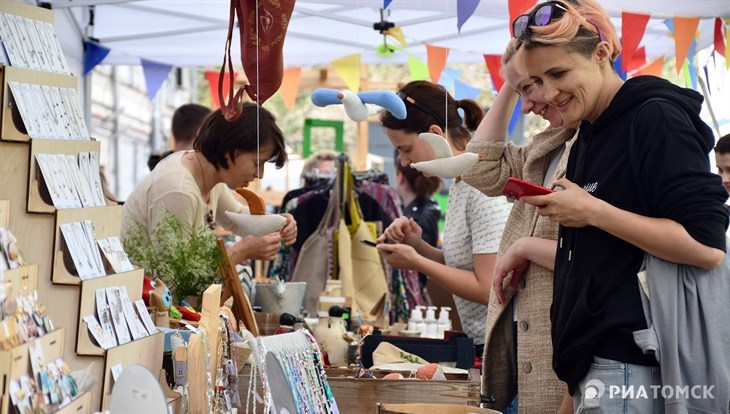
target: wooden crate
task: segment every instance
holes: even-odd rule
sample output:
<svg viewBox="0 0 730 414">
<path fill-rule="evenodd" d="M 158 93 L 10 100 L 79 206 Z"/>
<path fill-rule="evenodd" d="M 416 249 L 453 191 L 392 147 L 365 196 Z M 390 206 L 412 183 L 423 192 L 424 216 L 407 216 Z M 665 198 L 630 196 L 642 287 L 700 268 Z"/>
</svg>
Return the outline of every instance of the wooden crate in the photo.
<svg viewBox="0 0 730 414">
<path fill-rule="evenodd" d="M 478 376 L 473 376 L 474 380 L 468 381 L 449 380 L 445 381 L 401 380 L 337 378 L 328 376 L 328 382 L 337 403 L 340 412 L 350 414 L 373 414 L 376 410 L 376 402 L 397 404 L 412 403 L 433 403 L 478 406 L 480 399 L 480 384 Z M 242 402 L 245 404 L 250 380 L 250 367 L 246 366 L 239 375 L 238 386 Z M 257 404 L 256 414 L 264 412 L 261 404 Z M 257 377 L 256 383 L 260 395 L 261 380 Z"/>
</svg>

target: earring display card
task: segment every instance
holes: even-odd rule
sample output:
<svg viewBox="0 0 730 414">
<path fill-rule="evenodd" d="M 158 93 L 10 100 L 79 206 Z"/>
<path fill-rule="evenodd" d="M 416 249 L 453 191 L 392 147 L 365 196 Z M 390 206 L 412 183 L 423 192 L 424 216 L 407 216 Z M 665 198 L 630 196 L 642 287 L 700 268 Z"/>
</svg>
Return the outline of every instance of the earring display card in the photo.
<svg viewBox="0 0 730 414">
<path fill-rule="evenodd" d="M 131 341 L 130 333 L 128 327 L 123 307 L 121 295 L 117 286 L 105 289 L 112 316 L 112 319 L 119 345 L 127 343 Z"/>
<path fill-rule="evenodd" d="M 148 311 L 143 299 L 140 299 L 135 302 L 135 305 L 139 314 L 140 315 L 145 327 L 150 335 L 154 335 L 158 332 L 157 328 L 154 324 Z"/>
<path fill-rule="evenodd" d="M 65 223 L 60 225 L 63 236 L 77 271 L 79 277 L 82 281 L 96 277 L 105 276 L 105 272 L 101 255 L 94 239 L 93 224 L 89 219 L 81 222 Z"/>
<path fill-rule="evenodd" d="M 95 152 L 81 152 L 78 157 L 68 154 L 36 154 L 36 158 L 54 206 L 59 209 L 104 206 L 106 205 L 101 187 L 101 181 L 99 173 L 98 159 Z"/>
<path fill-rule="evenodd" d="M 121 242 L 117 236 L 112 236 L 105 239 L 96 240 L 100 248 L 116 273 L 120 273 L 134 270 L 134 269 L 125 252 L 121 243 Z"/>
<path fill-rule="evenodd" d="M 79 155 L 79 167 L 83 177 L 89 184 L 95 205 L 100 206 L 105 206 L 105 199 L 101 185 L 100 170 L 97 153 L 95 152 L 81 152 Z"/>
<path fill-rule="evenodd" d="M 117 343 L 112 322 L 111 313 L 104 290 L 97 290 L 95 293 L 96 299 L 95 303 L 98 317 L 101 322 L 101 325 L 104 331 L 105 337 L 105 342 L 115 347 Z"/>
<path fill-rule="evenodd" d="M 8 83 L 27 132 L 31 138 L 74 140 L 90 140 L 90 136 L 80 107 L 76 91 L 72 88 L 61 88 L 52 86 L 31 84 L 12 81 Z"/>
<path fill-rule="evenodd" d="M 104 330 L 97 320 L 93 315 L 87 315 L 82 318 L 85 323 L 86 323 L 89 330 L 96 341 L 102 349 L 107 349 L 112 348 L 115 344 L 110 343 L 106 334 Z"/>
<path fill-rule="evenodd" d="M 0 33 L 11 64 L 13 66 L 54 73 L 70 74 L 69 68 L 52 24 L 7 13 L 0 13 Z"/>
<path fill-rule="evenodd" d="M 117 288 L 117 292 L 119 292 L 122 302 L 122 306 L 127 322 L 132 334 L 133 339 L 136 340 L 148 336 L 148 333 L 145 327 L 140 320 L 140 319 L 131 303 L 126 291 L 126 287 L 122 286 Z"/>
</svg>

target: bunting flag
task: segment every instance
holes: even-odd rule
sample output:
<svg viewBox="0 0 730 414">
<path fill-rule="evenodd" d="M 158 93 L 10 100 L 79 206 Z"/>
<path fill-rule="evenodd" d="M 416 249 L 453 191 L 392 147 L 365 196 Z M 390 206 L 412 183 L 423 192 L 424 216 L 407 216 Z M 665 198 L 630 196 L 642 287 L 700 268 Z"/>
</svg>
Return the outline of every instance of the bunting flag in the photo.
<svg viewBox="0 0 730 414">
<path fill-rule="evenodd" d="M 407 42 L 404 34 L 402 28 L 398 27 L 392 27 L 383 33 L 394 38 L 401 46 L 406 47 L 407 47 Z"/>
<path fill-rule="evenodd" d="M 469 99 L 474 100 L 480 95 L 482 91 L 481 89 L 468 84 L 458 79 L 454 79 L 454 97 L 456 100 Z"/>
<path fill-rule="evenodd" d="M 505 82 L 500 73 L 502 64 L 501 61 L 502 58 L 501 55 L 487 55 L 483 55 L 483 56 L 495 90 L 499 92 Z"/>
<path fill-rule="evenodd" d="M 714 26 L 714 50 L 718 52 L 721 56 L 725 56 L 726 50 L 725 51 L 726 46 L 725 41 L 723 38 L 723 23 L 721 18 L 716 18 Z"/>
<path fill-rule="evenodd" d="M 699 18 L 694 18 L 674 17 L 674 32 L 676 56 L 676 70 L 678 75 L 682 69 L 683 63 L 688 56 L 689 49 L 693 40 L 699 24 Z"/>
<path fill-rule="evenodd" d="M 625 64 L 626 69 L 628 72 L 632 72 L 643 66 L 647 63 L 646 51 L 645 47 L 642 46 L 635 51 L 629 63 Z"/>
<path fill-rule="evenodd" d="M 218 87 L 220 75 L 220 71 L 205 71 L 204 75 L 209 84 L 209 88 L 211 95 L 212 102 L 215 108 L 220 108 L 220 97 L 218 93 Z M 228 86 L 229 82 L 230 75 L 227 71 L 224 75 L 223 84 Z M 238 72 L 234 72 L 233 76 L 234 84 L 238 75 Z"/>
<path fill-rule="evenodd" d="M 358 53 L 334 60 L 329 63 L 338 75 L 342 78 L 349 89 L 354 92 L 360 92 L 361 72 L 361 54 Z"/>
<path fill-rule="evenodd" d="M 661 77 L 665 56 L 660 56 L 660 57 L 649 63 L 645 65 L 636 72 L 635 76 L 646 75 L 650 75 L 654 76 Z"/>
<path fill-rule="evenodd" d="M 449 49 L 424 43 L 426 47 L 427 51 L 428 66 L 431 82 L 438 83 L 438 80 L 445 66 L 449 51 Z"/>
<path fill-rule="evenodd" d="M 516 104 L 509 122 L 508 131 L 510 135 L 512 134 L 517 124 L 520 119 L 521 113 L 521 99 L 522 98 L 518 97 Z"/>
<path fill-rule="evenodd" d="M 300 81 L 301 77 L 301 67 L 292 67 L 284 70 L 282 83 L 278 91 L 283 99 L 286 106 L 289 110 L 292 110 L 295 103 Z"/>
<path fill-rule="evenodd" d="M 422 80 L 426 80 L 429 75 L 429 70 L 427 64 L 416 57 L 408 53 L 408 63 L 410 75 L 412 81 Z"/>
<path fill-rule="evenodd" d="M 726 32 L 725 38 L 727 43 L 730 43 L 730 18 L 724 18 L 725 24 L 725 28 Z M 725 57 L 726 69 L 730 69 L 730 46 L 729 48 L 726 44 L 725 53 Z"/>
<path fill-rule="evenodd" d="M 613 63 L 613 67 L 615 71 L 620 78 L 625 81 L 627 79 L 628 73 L 623 68 L 622 59 L 623 61 L 623 53 L 620 53 L 617 57 L 615 61 Z"/>
<path fill-rule="evenodd" d="M 509 14 L 509 26 L 510 36 L 514 35 L 513 34 L 512 25 L 513 22 L 519 15 L 524 13 L 533 7 L 537 2 L 537 0 L 508 0 Z"/>
<path fill-rule="evenodd" d="M 457 28 L 460 34 L 461 29 L 464 24 L 472 15 L 478 6 L 481 0 L 457 0 Z"/>
<path fill-rule="evenodd" d="M 383 9 L 387 9 L 390 4 L 391 4 L 392 0 L 384 0 L 384 2 Z"/>
<path fill-rule="evenodd" d="M 708 95 L 711 95 L 712 94 L 712 90 L 710 86 L 710 80 L 708 66 L 707 64 L 703 67 L 703 71 L 705 76 L 705 80 L 707 87 L 707 91 Z"/>
<path fill-rule="evenodd" d="M 167 78 L 173 67 L 172 65 L 166 64 L 145 59 L 140 59 L 145 79 L 147 94 L 150 100 L 153 100 L 159 89 Z"/>
<path fill-rule="evenodd" d="M 93 68 L 104 60 L 109 53 L 110 49 L 89 41 L 87 40 L 84 44 L 84 63 L 83 76 L 89 73 Z"/>
<path fill-rule="evenodd" d="M 446 67 L 442 73 L 439 82 L 439 84 L 445 88 L 445 89 L 450 90 L 454 89 L 454 81 L 460 78 L 463 71 L 447 67 Z"/>
<path fill-rule="evenodd" d="M 622 45 L 622 53 L 624 57 L 622 61 L 624 71 L 630 71 L 633 69 L 628 67 L 633 62 L 632 58 L 642 39 L 646 29 L 646 27 L 650 17 L 649 15 L 625 12 L 622 12 L 622 37 L 621 41 Z"/>
<path fill-rule="evenodd" d="M 683 64 L 683 69 L 685 81 L 685 86 L 688 88 L 692 88 L 693 90 L 697 90 L 697 81 L 698 67 L 686 60 L 684 66 Z"/>
</svg>

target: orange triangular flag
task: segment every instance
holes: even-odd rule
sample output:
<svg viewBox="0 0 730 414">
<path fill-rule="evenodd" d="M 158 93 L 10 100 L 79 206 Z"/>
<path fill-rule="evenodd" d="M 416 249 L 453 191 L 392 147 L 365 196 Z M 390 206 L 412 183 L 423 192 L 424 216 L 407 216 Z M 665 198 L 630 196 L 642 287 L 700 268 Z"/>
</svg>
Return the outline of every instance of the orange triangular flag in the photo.
<svg viewBox="0 0 730 414">
<path fill-rule="evenodd" d="M 291 111 L 295 102 L 301 75 L 301 67 L 291 67 L 284 70 L 282 82 L 278 91 L 283 99 L 286 106 Z"/>
<path fill-rule="evenodd" d="M 424 43 L 427 49 L 428 66 L 431 79 L 431 82 L 438 83 L 441 74 L 446 64 L 446 61 L 449 53 L 449 49 Z"/>
<path fill-rule="evenodd" d="M 692 18 L 674 17 L 674 27 L 676 58 L 676 69 L 678 74 L 681 70 L 684 62 L 686 58 L 691 44 L 695 37 L 700 18 Z"/>
<path fill-rule="evenodd" d="M 661 77 L 662 73 L 662 70 L 664 62 L 664 56 L 660 56 L 660 57 L 638 69 L 633 76 L 650 75 Z"/>
</svg>

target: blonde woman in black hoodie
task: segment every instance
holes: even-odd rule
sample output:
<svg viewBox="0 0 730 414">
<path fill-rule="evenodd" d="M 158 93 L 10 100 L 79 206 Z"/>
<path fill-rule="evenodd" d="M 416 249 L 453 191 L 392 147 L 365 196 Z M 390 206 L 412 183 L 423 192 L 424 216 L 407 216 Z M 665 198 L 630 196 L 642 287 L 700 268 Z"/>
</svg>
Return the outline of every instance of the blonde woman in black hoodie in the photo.
<svg viewBox="0 0 730 414">
<path fill-rule="evenodd" d="M 580 133 L 571 150 L 566 177 L 556 182 L 565 191 L 520 199 L 537 207 L 540 214 L 560 223 L 556 252 L 552 314 L 553 367 L 559 378 L 567 383 L 577 412 L 591 407 L 597 413 L 638 413 L 663 412 L 663 400 L 652 395 L 651 386 L 662 386 L 656 357 L 644 354 L 634 341 L 633 332 L 647 328 L 636 278 L 646 252 L 668 261 L 710 269 L 718 266 L 723 259 L 728 215 L 723 203 L 726 197 L 718 177 L 710 172 L 708 154 L 714 143 L 710 128 L 698 117 L 703 97 L 694 91 L 678 87 L 660 78 L 645 76 L 623 82 L 612 69 L 612 62 L 620 52 L 620 44 L 604 40 L 605 30 L 615 30 L 603 8 L 594 0 L 542 2 L 512 23 L 518 43 L 517 59 L 549 104 L 561 113 L 565 124 L 580 122 Z M 501 281 L 510 270 L 519 273 L 511 279 L 514 284 L 536 250 L 528 250 L 524 257 L 508 256 L 498 263 L 492 287 L 501 290 Z M 611 386 L 649 390 L 648 398 L 623 399 L 608 392 Z M 598 380 L 605 388 L 595 387 Z"/>
</svg>

